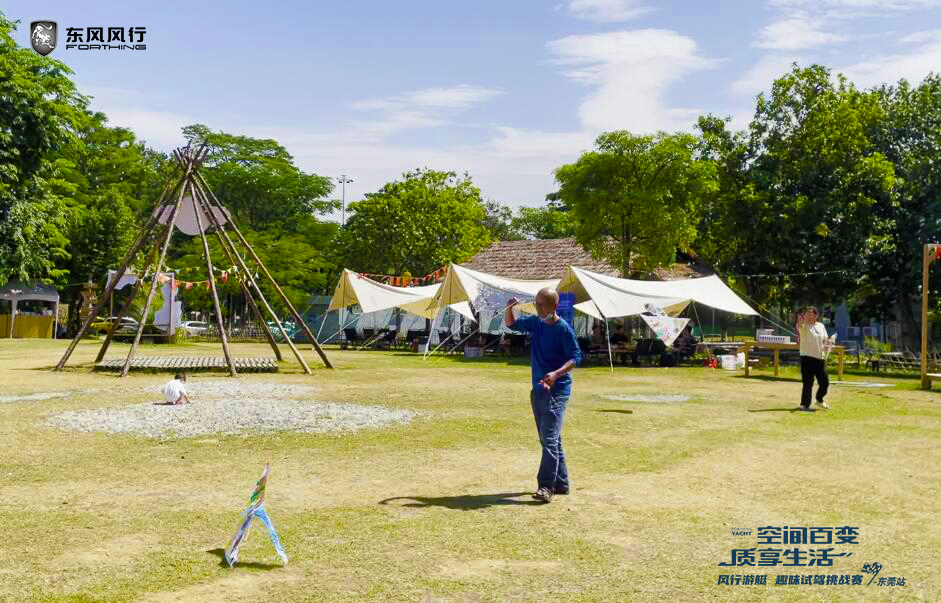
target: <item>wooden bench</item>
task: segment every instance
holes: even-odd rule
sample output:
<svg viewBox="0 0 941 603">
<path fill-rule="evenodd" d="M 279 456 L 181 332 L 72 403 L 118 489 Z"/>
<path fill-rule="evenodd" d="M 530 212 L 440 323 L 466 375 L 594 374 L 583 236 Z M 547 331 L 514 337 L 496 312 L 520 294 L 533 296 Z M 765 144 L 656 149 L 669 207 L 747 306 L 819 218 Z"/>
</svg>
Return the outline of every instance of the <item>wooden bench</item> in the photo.
<svg viewBox="0 0 941 603">
<path fill-rule="evenodd" d="M 173 357 L 139 356 L 132 359 L 130 370 L 165 372 L 185 371 L 190 372 L 228 372 L 228 367 L 224 357 L 179 356 Z M 275 360 L 268 358 L 233 358 L 237 373 L 278 372 L 278 366 Z M 107 359 L 95 365 L 95 370 L 108 371 L 121 371 L 126 360 L 124 357 Z"/>
</svg>

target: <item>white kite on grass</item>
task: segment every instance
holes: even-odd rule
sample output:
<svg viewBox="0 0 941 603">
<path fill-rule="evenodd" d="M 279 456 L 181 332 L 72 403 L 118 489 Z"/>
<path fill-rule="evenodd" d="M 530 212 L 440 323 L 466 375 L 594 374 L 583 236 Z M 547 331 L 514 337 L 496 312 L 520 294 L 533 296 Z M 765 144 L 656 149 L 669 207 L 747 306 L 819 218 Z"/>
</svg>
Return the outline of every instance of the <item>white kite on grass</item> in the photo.
<svg viewBox="0 0 941 603">
<path fill-rule="evenodd" d="M 238 548 L 250 531 L 253 519 L 257 518 L 266 528 L 277 553 L 285 565 L 289 561 L 284 551 L 278 534 L 263 506 L 266 487 L 270 471 L 270 465 L 266 463 L 262 476 L 257 483 L 254 491 L 250 498 L 250 504 L 243 513 L 242 520 L 230 544 L 225 553 L 225 559 L 231 568 L 238 562 Z"/>
</svg>

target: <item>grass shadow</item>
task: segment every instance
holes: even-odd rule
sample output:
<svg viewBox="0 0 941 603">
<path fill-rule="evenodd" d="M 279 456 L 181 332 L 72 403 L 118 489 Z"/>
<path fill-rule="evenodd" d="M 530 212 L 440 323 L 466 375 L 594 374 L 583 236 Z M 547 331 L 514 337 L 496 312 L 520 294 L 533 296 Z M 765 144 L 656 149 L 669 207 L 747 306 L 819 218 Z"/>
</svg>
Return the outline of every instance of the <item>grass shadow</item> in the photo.
<svg viewBox="0 0 941 603">
<path fill-rule="evenodd" d="M 235 567 L 247 568 L 252 569 L 269 570 L 281 568 L 284 566 L 280 564 L 273 564 L 253 562 L 249 563 L 239 561 L 235 563 Z M 206 552 L 219 558 L 220 560 L 220 566 L 229 570 L 229 566 L 225 558 L 225 549 L 218 548 L 216 549 L 207 550 Z"/>
<path fill-rule="evenodd" d="M 597 409 L 596 412 L 611 413 L 629 414 L 633 414 L 633 410 L 615 409 Z"/>
<path fill-rule="evenodd" d="M 764 412 L 803 412 L 794 407 L 789 407 L 787 408 L 779 408 L 757 409 L 750 409 L 747 411 L 751 413 Z M 809 412 L 816 412 L 816 409 L 811 408 Z"/>
<path fill-rule="evenodd" d="M 534 500 L 515 500 L 520 497 L 529 495 L 529 492 L 518 492 L 516 493 L 506 493 L 475 495 L 468 495 L 448 497 L 427 497 L 413 496 L 388 498 L 379 502 L 380 505 L 389 505 L 396 501 L 415 501 L 397 506 L 416 508 L 441 507 L 457 510 L 477 510 L 496 506 L 517 505 L 537 505 L 545 504 Z"/>
<path fill-rule="evenodd" d="M 789 382 L 801 382 L 801 377 L 790 377 L 767 375 L 757 375 L 753 374 L 747 377 L 743 374 L 739 375 L 735 375 L 734 378 L 741 379 L 750 379 L 774 382 L 784 381 Z"/>
</svg>

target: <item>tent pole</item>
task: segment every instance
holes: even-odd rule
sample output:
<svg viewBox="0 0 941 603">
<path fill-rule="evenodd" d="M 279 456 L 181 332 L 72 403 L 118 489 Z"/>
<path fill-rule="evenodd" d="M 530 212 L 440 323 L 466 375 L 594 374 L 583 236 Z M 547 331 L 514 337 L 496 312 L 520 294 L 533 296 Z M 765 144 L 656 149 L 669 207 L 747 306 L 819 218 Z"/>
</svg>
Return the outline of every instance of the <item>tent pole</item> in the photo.
<svg viewBox="0 0 941 603">
<path fill-rule="evenodd" d="M 289 346 L 307 375 L 312 372 L 284 328 L 282 323 L 268 302 L 247 266 L 215 215 L 198 182 L 194 182 L 194 199 L 197 199 L 213 225 L 233 251 L 233 255 L 236 259 L 240 268 L 245 272 L 246 276 L 268 312 L 274 320 Z"/>
<path fill-rule="evenodd" d="M 10 332 L 9 337 L 11 340 L 14 336 L 14 325 L 16 313 L 17 306 L 16 295 L 14 295 L 11 299 L 12 306 L 11 309 Z"/>
<path fill-rule="evenodd" d="M 608 318 L 601 314 L 605 319 L 605 337 L 609 354 L 610 372 L 614 373 L 613 364 L 613 356 L 611 348 L 610 339 L 608 335 Z M 600 308 L 599 311 L 600 314 Z"/>
<path fill-rule="evenodd" d="M 186 188 L 185 183 L 180 189 L 179 196 L 169 218 L 166 232 L 151 286 L 142 312 L 141 321 L 129 352 L 122 369 L 121 376 L 127 377 L 133 357 L 140 340 L 157 286 L 161 265 L 162 267 L 171 240 L 175 224 Z M 188 177 L 193 167 L 195 159 L 191 159 L 189 163 L 184 167 L 184 178 Z M 120 275 L 116 274 L 115 279 L 109 286 L 109 295 L 114 289 L 117 283 L 123 275 L 123 270 Z"/>
<path fill-rule="evenodd" d="M 306 323 L 298 313 L 289 299 L 267 269 L 233 221 L 231 225 L 237 237 L 249 252 L 253 259 L 261 269 L 263 273 L 271 283 L 282 300 L 293 316 L 310 340 L 315 349 L 327 368 L 333 368 L 332 364 L 322 349 L 317 340 Z M 197 185 L 202 184 L 212 199 L 219 203 L 215 196 L 199 172 L 195 174 Z M 206 200 L 208 206 L 208 196 Z"/>
<path fill-rule="evenodd" d="M 329 314 L 329 310 L 326 310 L 322 316 L 321 324 L 317 334 L 318 341 L 319 341 L 322 333 L 323 328 L 326 322 L 328 314 Z"/>
<path fill-rule="evenodd" d="M 228 338 L 222 320 L 221 308 L 217 291 L 213 266 L 207 238 L 202 222 L 193 185 L 190 183 L 191 200 L 197 224 L 197 228 L 201 237 L 209 278 L 209 282 L 215 314 L 218 326 L 225 359 L 229 368 L 230 376 L 234 377 L 237 376 L 235 365 L 228 346 Z M 229 326 L 231 329 L 231 314 Z"/>
</svg>

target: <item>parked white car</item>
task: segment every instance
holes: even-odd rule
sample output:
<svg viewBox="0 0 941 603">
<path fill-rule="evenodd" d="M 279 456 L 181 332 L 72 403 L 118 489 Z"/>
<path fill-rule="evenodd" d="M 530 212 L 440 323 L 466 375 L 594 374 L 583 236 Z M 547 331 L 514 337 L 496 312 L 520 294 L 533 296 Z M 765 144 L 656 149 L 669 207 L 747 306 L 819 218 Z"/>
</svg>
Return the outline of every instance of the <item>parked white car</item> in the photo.
<svg viewBox="0 0 941 603">
<path fill-rule="evenodd" d="M 207 331 L 208 326 L 207 323 L 200 321 L 183 321 L 180 326 L 185 330 L 187 335 L 192 336 L 201 334 Z"/>
</svg>

